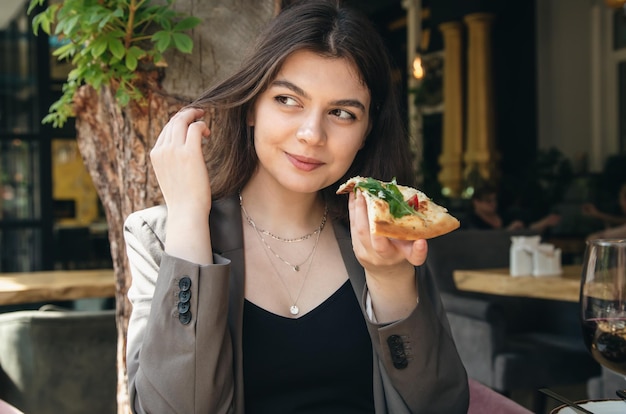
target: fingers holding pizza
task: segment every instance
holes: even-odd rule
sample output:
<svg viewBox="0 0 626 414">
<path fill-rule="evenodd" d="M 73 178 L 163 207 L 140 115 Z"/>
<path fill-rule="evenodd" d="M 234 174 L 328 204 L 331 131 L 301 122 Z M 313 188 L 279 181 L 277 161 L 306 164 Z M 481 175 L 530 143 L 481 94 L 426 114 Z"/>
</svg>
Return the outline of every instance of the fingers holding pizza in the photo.
<svg viewBox="0 0 626 414">
<path fill-rule="evenodd" d="M 459 221 L 447 212 L 445 208 L 435 203 L 421 191 L 410 187 L 399 185 L 394 181 L 387 183 L 372 178 L 354 177 L 339 187 L 337 194 L 354 193 L 350 197 L 350 218 L 352 231 L 359 235 L 353 238 L 355 253 L 362 259 L 366 257 L 373 266 L 396 262 L 400 258 L 405 259 L 413 265 L 422 265 L 426 258 L 427 248 L 425 240 L 453 231 L 460 226 Z M 376 253 L 375 257 L 365 254 L 370 248 Z M 358 204 L 364 204 L 361 209 Z M 354 196 L 358 193 L 359 197 Z"/>
<path fill-rule="evenodd" d="M 359 261 L 366 268 L 384 270 L 387 274 L 389 266 L 406 265 L 408 261 L 413 265 L 420 265 L 426 260 L 426 240 L 400 240 L 372 234 L 370 230 L 366 198 L 360 191 L 354 191 L 349 194 L 349 211 L 353 250 Z"/>
</svg>

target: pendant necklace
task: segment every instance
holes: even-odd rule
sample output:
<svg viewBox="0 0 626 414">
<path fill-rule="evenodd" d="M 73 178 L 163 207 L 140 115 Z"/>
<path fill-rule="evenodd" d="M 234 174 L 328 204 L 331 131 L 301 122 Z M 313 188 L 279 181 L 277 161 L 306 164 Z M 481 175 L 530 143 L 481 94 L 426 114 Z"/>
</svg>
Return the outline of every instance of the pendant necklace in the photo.
<svg viewBox="0 0 626 414">
<path fill-rule="evenodd" d="M 311 259 L 295 299 L 293 298 L 289 289 L 282 276 L 274 263 L 271 258 L 268 251 L 265 249 L 263 249 L 264 252 L 280 281 L 283 285 L 287 293 L 292 304 L 289 310 L 290 314 L 294 316 L 298 315 L 300 311 L 299 307 L 297 306 L 297 302 L 302 292 L 307 279 L 312 267 L 313 260 L 318 244 L 321 233 L 322 231 L 318 232 L 312 252 L 309 256 Z M 255 228 L 255 232 L 261 241 L 263 240 L 260 232 Z"/>
<path fill-rule="evenodd" d="M 246 219 L 246 220 L 255 231 L 263 244 L 274 256 L 287 265 L 291 267 L 294 271 L 299 272 L 302 265 L 304 265 L 313 255 L 317 241 L 314 247 L 304 260 L 299 264 L 294 264 L 281 257 L 268 243 L 262 235 L 265 234 L 279 241 L 290 243 L 303 241 L 308 239 L 313 235 L 317 234 L 319 240 L 319 235 L 325 226 L 327 220 L 328 210 L 328 206 L 326 206 L 320 225 L 312 232 L 300 237 L 291 239 L 279 237 L 268 231 L 259 228 L 249 215 L 243 205 L 243 201 L 241 193 L 239 193 L 240 205 L 242 211 Z"/>
<path fill-rule="evenodd" d="M 298 301 L 310 272 L 321 234 L 326 224 L 328 211 L 328 206 L 326 205 L 323 217 L 321 222 L 317 229 L 306 235 L 292 239 L 283 238 L 276 236 L 270 232 L 260 229 L 247 213 L 243 205 L 243 201 L 241 193 L 239 193 L 240 205 L 243 214 L 249 224 L 254 230 L 262 245 L 265 254 L 269 262 L 286 291 L 292 304 L 289 309 L 290 314 L 294 316 L 299 314 L 300 310 L 297 304 Z M 316 235 L 315 243 L 311 251 L 301 264 L 294 265 L 277 254 L 267 242 L 262 234 L 268 235 L 277 240 L 288 243 L 298 242 L 306 240 L 312 236 Z M 271 257 L 270 252 L 281 261 L 291 267 L 294 271 L 298 272 L 303 265 L 310 260 L 308 267 L 296 296 L 294 300 L 289 289 L 282 276 Z"/>
</svg>

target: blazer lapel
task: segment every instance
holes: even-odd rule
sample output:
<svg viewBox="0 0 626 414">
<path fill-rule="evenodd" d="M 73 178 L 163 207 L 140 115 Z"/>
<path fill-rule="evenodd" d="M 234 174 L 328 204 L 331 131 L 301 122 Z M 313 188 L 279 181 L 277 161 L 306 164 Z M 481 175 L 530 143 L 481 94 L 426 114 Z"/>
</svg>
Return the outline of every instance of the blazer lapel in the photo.
<svg viewBox="0 0 626 414">
<path fill-rule="evenodd" d="M 231 300 L 235 299 L 240 301 L 239 306 L 230 306 L 231 309 L 242 309 L 244 293 L 244 265 L 243 242 L 243 232 L 239 201 L 236 196 L 230 197 L 214 201 L 209 219 L 210 223 L 211 239 L 213 251 L 231 260 L 231 269 L 232 273 L 231 284 Z"/>
<path fill-rule="evenodd" d="M 356 296 L 359 301 L 361 301 L 365 285 L 365 278 L 364 271 L 354 254 L 349 228 L 341 222 L 333 219 L 333 227 L 343 260 Z"/>
<path fill-rule="evenodd" d="M 243 397 L 242 336 L 244 293 L 244 276 L 245 272 L 243 242 L 243 229 L 239 201 L 237 196 L 234 196 L 214 201 L 209 219 L 213 252 L 223 256 L 231 261 L 231 274 L 229 298 L 230 302 L 228 318 L 234 353 L 235 391 L 235 413 L 242 413 Z"/>
</svg>

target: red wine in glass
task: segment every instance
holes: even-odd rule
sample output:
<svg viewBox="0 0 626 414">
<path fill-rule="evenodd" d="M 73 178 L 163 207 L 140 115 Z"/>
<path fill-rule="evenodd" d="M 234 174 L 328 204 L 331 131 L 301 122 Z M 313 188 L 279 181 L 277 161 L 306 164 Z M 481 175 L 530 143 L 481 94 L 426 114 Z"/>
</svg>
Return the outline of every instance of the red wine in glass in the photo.
<svg viewBox="0 0 626 414">
<path fill-rule="evenodd" d="M 598 318 L 596 319 L 588 319 L 582 322 L 584 340 L 594 359 L 604 366 L 616 372 L 626 375 L 626 318 Z"/>
<path fill-rule="evenodd" d="M 581 322 L 584 341 L 593 358 L 603 366 L 622 375 L 626 375 L 626 239 L 596 239 L 587 242 L 582 272 L 580 300 L 581 312 Z"/>
</svg>

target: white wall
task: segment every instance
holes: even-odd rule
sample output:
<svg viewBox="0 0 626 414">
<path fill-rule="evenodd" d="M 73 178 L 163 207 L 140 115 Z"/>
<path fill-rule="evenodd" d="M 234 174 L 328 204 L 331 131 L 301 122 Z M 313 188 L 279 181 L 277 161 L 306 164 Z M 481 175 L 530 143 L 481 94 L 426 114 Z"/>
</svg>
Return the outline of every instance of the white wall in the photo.
<svg viewBox="0 0 626 414">
<path fill-rule="evenodd" d="M 17 15 L 22 13 L 26 6 L 26 0 L 0 0 L 3 2 L 0 6 L 0 30 L 4 30 L 7 26 Z"/>
<path fill-rule="evenodd" d="M 537 76 L 538 88 L 538 142 L 540 148 L 558 147 L 573 162 L 583 155 L 590 157 L 592 136 L 591 101 L 592 94 L 591 57 L 592 44 L 591 27 L 592 0 L 536 0 L 537 24 L 537 60 L 538 72 Z M 594 169 L 599 166 L 591 165 Z"/>
</svg>

